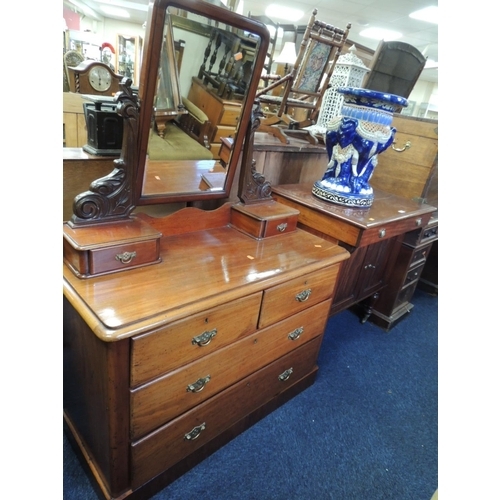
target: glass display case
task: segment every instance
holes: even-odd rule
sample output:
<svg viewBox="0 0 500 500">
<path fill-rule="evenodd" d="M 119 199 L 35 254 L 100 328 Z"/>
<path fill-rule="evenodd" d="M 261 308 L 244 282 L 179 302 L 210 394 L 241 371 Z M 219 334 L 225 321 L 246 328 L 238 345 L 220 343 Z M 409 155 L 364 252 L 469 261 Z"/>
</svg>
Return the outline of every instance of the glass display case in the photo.
<svg viewBox="0 0 500 500">
<path fill-rule="evenodd" d="M 116 66 L 115 71 L 122 76 L 126 76 L 132 79 L 133 85 L 138 86 L 139 84 L 140 71 L 142 52 L 142 37 L 117 34 Z"/>
</svg>

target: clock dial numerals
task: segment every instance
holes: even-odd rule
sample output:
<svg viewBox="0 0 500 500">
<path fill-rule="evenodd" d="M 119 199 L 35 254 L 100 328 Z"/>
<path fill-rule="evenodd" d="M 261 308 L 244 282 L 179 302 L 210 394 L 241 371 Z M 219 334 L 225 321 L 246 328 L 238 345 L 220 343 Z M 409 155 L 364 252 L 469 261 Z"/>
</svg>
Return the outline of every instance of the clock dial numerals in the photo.
<svg viewBox="0 0 500 500">
<path fill-rule="evenodd" d="M 108 90 L 111 85 L 111 74 L 105 68 L 99 67 L 94 67 L 89 73 L 89 82 L 93 89 L 103 92 Z"/>
</svg>

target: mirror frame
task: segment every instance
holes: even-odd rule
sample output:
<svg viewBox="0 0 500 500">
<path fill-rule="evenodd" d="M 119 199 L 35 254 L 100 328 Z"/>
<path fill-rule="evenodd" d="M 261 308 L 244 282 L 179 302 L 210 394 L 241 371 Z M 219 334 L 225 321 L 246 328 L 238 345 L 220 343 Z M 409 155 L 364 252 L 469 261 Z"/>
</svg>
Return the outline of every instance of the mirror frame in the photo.
<svg viewBox="0 0 500 500">
<path fill-rule="evenodd" d="M 264 24 L 201 0 L 154 0 L 149 6 L 140 77 L 139 94 L 140 111 L 138 127 L 135 186 L 135 205 L 143 205 L 228 198 L 230 192 L 245 138 L 251 119 L 253 106 L 269 42 L 269 32 Z M 227 178 L 223 189 L 215 192 L 166 193 L 165 195 L 143 195 L 142 190 L 149 136 L 153 115 L 154 100 L 157 88 L 157 77 L 160 65 L 161 48 L 164 41 L 164 31 L 168 7 L 175 9 L 185 10 L 254 34 L 261 38 L 255 57 L 252 76 L 247 91 L 234 140 L 232 151 L 227 167 Z"/>
</svg>

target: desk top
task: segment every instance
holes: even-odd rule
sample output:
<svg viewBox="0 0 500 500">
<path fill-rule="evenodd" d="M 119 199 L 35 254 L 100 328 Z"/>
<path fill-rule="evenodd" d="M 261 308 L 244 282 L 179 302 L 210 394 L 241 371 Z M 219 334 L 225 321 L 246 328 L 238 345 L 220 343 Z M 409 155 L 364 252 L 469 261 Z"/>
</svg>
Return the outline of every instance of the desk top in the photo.
<svg viewBox="0 0 500 500">
<path fill-rule="evenodd" d="M 374 190 L 375 198 L 371 207 L 362 209 L 347 207 L 319 199 L 312 194 L 312 184 L 297 184 L 279 185 L 272 188 L 277 201 L 297 209 L 301 212 L 299 219 L 300 223 L 353 246 L 362 246 L 389 237 L 401 234 L 425 226 L 429 221 L 436 208 L 432 206 L 404 198 L 379 190 Z"/>
<path fill-rule="evenodd" d="M 289 143 L 285 144 L 275 137 L 266 132 L 260 132 L 256 131 L 254 135 L 254 142 L 253 147 L 254 151 L 294 152 L 318 153 L 325 154 L 326 159 L 326 146 L 320 142 L 316 145 L 312 144 L 305 140 L 296 139 L 292 137 L 288 137 Z"/>
</svg>

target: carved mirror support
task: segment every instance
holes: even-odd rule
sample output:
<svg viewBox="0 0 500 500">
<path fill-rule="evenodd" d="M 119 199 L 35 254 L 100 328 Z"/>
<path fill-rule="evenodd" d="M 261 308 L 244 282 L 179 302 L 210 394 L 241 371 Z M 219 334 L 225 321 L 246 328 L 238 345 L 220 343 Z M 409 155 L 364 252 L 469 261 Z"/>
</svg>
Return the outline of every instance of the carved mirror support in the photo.
<svg viewBox="0 0 500 500">
<path fill-rule="evenodd" d="M 260 124 L 260 120 L 264 115 L 261 109 L 258 99 L 254 105 L 252 112 L 250 125 L 247 130 L 242 157 L 241 172 L 239 182 L 238 196 L 241 202 L 247 204 L 263 201 L 271 200 L 271 184 L 265 179 L 264 175 L 256 171 L 255 162 L 253 158 L 253 153 L 254 135 Z"/>
<path fill-rule="evenodd" d="M 137 160 L 137 139 L 139 108 L 137 96 L 131 90 L 132 79 L 124 77 L 120 84 L 121 91 L 117 93 L 114 100 L 117 104 L 117 112 L 123 119 L 124 124 L 123 131 L 122 151 L 120 158 L 114 161 L 114 170 L 109 174 L 92 182 L 88 190 L 76 196 L 73 205 L 73 215 L 68 224 L 73 227 L 90 225 L 102 222 L 110 222 L 128 219 L 135 206 L 135 176 Z"/>
</svg>

